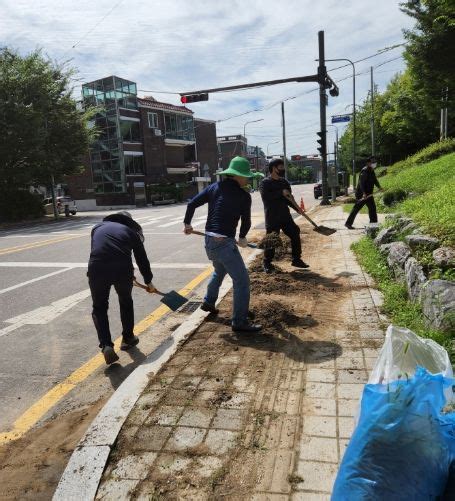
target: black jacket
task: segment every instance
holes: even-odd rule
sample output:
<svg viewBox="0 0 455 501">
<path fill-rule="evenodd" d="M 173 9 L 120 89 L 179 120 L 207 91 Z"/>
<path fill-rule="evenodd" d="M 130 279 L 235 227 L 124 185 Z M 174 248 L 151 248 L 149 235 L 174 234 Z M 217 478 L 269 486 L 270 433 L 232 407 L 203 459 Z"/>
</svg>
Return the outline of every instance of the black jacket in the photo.
<svg viewBox="0 0 455 501">
<path fill-rule="evenodd" d="M 227 178 L 222 181 L 210 185 L 192 199 L 188 204 L 184 220 L 184 224 L 190 224 L 196 208 L 208 203 L 208 213 L 206 225 L 205 227 L 206 231 L 223 235 L 227 237 L 234 238 L 239 220 L 241 220 L 241 224 L 239 232 L 239 237 L 244 238 L 248 232 L 251 226 L 251 195 L 242 188 L 234 179 Z"/>
<path fill-rule="evenodd" d="M 135 259 L 146 284 L 152 280 L 153 276 L 143 243 L 143 239 L 140 225 L 126 216 L 115 214 L 105 218 L 102 223 L 98 224 L 92 229 L 91 236 L 91 250 L 88 268 L 88 276 L 100 275 L 120 278 L 126 276 L 133 276 L 134 270 L 132 259 L 132 252 L 134 253 Z"/>
<path fill-rule="evenodd" d="M 356 198 L 361 199 L 365 193 L 365 195 L 372 195 L 375 185 L 379 190 L 381 187 L 376 177 L 374 169 L 370 167 L 366 166 L 360 172 L 359 180 L 356 191 Z"/>
<path fill-rule="evenodd" d="M 283 178 L 276 180 L 270 177 L 266 177 L 261 183 L 259 188 L 264 206 L 266 227 L 273 226 L 288 221 L 291 217 L 289 206 L 292 206 L 282 193 L 285 189 L 291 192 L 291 187 L 288 181 Z"/>
</svg>

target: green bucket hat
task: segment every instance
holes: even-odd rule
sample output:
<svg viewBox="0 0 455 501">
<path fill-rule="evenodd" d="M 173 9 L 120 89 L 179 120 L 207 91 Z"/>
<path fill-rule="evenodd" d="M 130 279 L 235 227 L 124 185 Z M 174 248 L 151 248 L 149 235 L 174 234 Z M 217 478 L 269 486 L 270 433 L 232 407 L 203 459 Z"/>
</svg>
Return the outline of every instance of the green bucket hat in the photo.
<svg viewBox="0 0 455 501">
<path fill-rule="evenodd" d="M 264 174 L 257 172 L 251 172 L 251 167 L 250 162 L 245 158 L 240 156 L 236 156 L 238 157 L 233 158 L 230 163 L 228 168 L 220 173 L 222 175 L 233 175 L 250 178 L 255 177 L 264 177 Z"/>
</svg>

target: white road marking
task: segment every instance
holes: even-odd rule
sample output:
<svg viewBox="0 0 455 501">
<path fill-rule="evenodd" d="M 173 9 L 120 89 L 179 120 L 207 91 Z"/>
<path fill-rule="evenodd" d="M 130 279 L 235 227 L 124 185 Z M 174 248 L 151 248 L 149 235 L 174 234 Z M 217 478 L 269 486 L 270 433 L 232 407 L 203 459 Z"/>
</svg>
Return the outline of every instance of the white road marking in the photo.
<svg viewBox="0 0 455 501">
<path fill-rule="evenodd" d="M 158 226 L 158 228 L 165 228 L 174 225 L 178 224 L 182 224 L 183 226 L 183 219 L 184 218 L 180 217 L 179 218 L 175 220 Z"/>
<path fill-rule="evenodd" d="M 73 268 L 64 268 L 59 270 L 58 270 L 36 278 L 26 281 L 4 289 L 0 290 L 0 295 L 11 291 L 24 286 L 28 285 L 61 273 L 68 271 Z"/>
<path fill-rule="evenodd" d="M 60 272 L 67 271 L 74 268 L 87 268 L 87 262 L 58 263 L 44 262 L 0 262 L 0 268 L 58 268 L 66 268 L 58 271 Z M 151 262 L 150 264 L 152 269 L 171 269 L 175 268 L 196 269 L 207 267 L 208 263 L 186 262 L 185 263 L 179 262 Z"/>
<path fill-rule="evenodd" d="M 25 325 L 44 325 L 52 321 L 76 305 L 90 296 L 90 290 L 87 289 L 54 302 L 47 306 L 38 308 L 4 321 L 7 323 L 12 324 L 0 330 L 0 337 L 1 337 Z"/>
<path fill-rule="evenodd" d="M 140 225 L 143 227 L 146 226 L 153 224 L 162 219 L 165 218 L 170 217 L 167 215 L 163 216 L 162 216 L 155 218 L 154 218 Z"/>
</svg>

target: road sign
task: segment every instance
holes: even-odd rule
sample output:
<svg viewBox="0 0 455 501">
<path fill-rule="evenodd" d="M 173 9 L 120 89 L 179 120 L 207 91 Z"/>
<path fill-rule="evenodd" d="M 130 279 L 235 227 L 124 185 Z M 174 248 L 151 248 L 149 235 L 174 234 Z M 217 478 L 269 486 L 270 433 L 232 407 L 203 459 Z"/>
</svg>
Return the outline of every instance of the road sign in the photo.
<svg viewBox="0 0 455 501">
<path fill-rule="evenodd" d="M 349 122 L 351 119 L 351 115 L 349 114 L 345 115 L 335 115 L 331 117 L 331 123 Z"/>
</svg>

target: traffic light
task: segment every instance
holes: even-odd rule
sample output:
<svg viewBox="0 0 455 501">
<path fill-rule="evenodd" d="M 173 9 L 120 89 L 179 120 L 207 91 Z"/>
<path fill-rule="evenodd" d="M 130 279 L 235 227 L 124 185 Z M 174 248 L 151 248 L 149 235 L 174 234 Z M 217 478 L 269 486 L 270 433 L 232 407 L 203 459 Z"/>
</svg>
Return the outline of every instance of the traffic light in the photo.
<svg viewBox="0 0 455 501">
<path fill-rule="evenodd" d="M 188 103 L 203 101 L 208 101 L 208 93 L 204 93 L 200 94 L 195 94 L 185 95 L 181 96 L 181 102 L 185 104 Z"/>
<path fill-rule="evenodd" d="M 320 131 L 316 134 L 321 138 L 316 141 L 321 145 L 317 148 L 320 153 L 321 157 L 322 156 L 326 153 L 326 131 Z"/>
</svg>

